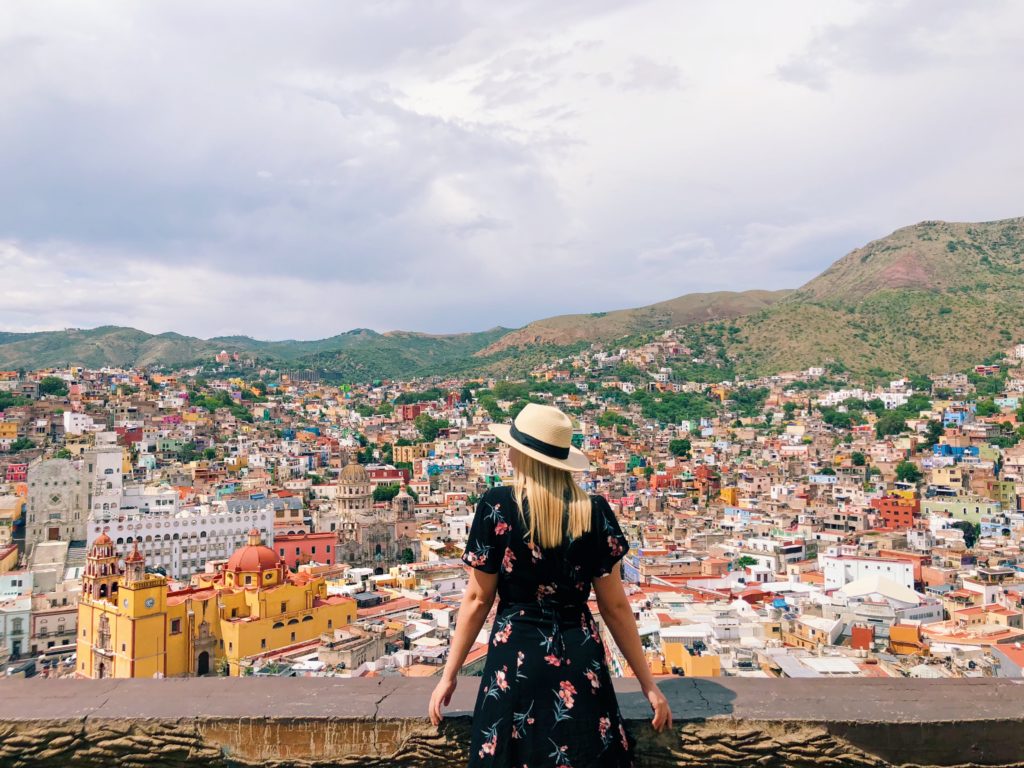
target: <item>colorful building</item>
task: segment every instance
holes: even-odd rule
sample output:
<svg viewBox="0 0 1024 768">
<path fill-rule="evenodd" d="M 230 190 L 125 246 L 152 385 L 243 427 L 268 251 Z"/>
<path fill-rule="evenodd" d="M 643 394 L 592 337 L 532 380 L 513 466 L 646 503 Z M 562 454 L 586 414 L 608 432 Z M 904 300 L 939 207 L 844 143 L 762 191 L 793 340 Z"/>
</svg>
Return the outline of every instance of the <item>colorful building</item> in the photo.
<svg viewBox="0 0 1024 768">
<path fill-rule="evenodd" d="M 104 534 L 95 540 L 89 553 L 79 601 L 77 663 L 77 676 L 91 678 L 116 677 L 188 676 L 220 672 L 232 675 L 242 674 L 249 657 L 317 638 L 320 634 L 350 624 L 356 616 L 355 602 L 347 597 L 327 595 L 325 579 L 306 573 L 291 574 L 280 556 L 260 542 L 258 530 L 251 530 L 248 545 L 238 549 L 221 569 L 196 577 L 191 588 L 171 592 L 166 577 L 146 572 L 144 558 L 136 546 L 125 558 L 122 569 L 113 541 Z"/>
</svg>

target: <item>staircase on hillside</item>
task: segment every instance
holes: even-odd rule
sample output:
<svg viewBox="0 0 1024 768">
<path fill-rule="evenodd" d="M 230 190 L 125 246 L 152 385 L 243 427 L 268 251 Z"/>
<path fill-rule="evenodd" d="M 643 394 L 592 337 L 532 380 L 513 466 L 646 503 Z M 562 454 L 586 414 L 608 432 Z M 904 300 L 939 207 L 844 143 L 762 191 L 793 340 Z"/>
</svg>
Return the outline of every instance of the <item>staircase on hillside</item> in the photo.
<svg viewBox="0 0 1024 768">
<path fill-rule="evenodd" d="M 87 550 L 87 546 L 85 541 L 72 541 L 69 545 L 66 563 L 66 568 L 83 568 L 86 564 Z"/>
</svg>

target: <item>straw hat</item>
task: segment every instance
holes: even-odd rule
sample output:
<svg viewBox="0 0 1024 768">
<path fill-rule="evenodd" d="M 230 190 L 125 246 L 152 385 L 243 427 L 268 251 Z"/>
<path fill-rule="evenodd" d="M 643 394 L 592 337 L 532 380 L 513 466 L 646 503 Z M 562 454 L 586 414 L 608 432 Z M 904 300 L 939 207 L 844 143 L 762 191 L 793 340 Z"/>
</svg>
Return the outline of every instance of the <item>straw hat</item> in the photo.
<svg viewBox="0 0 1024 768">
<path fill-rule="evenodd" d="M 570 418 L 555 407 L 532 403 L 528 403 L 516 417 L 511 425 L 501 424 L 489 424 L 489 430 L 501 440 L 526 455 L 546 464 L 572 472 L 584 471 L 590 469 L 590 462 L 583 452 L 571 445 L 573 427 Z"/>
</svg>

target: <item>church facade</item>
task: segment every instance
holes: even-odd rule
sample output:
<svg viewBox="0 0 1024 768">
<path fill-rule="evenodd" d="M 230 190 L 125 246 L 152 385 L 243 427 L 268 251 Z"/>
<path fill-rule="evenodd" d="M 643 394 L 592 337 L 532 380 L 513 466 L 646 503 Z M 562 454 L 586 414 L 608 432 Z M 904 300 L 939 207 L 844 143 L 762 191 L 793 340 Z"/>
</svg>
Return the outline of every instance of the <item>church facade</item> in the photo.
<svg viewBox="0 0 1024 768">
<path fill-rule="evenodd" d="M 262 545 L 258 530 L 251 530 L 248 545 L 236 550 L 223 568 L 211 574 L 201 574 L 188 589 L 171 591 L 166 577 L 146 572 L 144 557 L 136 546 L 124 559 L 123 568 L 113 542 L 105 533 L 96 539 L 89 551 L 78 609 L 77 676 L 86 678 L 195 676 L 217 672 L 241 675 L 252 657 L 314 638 L 355 621 L 357 607 L 351 598 L 327 594 L 325 579 L 303 572 L 292 574 L 274 551 Z"/>
<path fill-rule="evenodd" d="M 386 508 L 374 508 L 371 480 L 365 468 L 352 462 L 342 470 L 333 507 L 319 518 L 317 529 L 335 531 L 338 535 L 336 560 L 357 567 L 368 567 L 385 570 L 406 558 L 419 559 L 419 541 L 416 535 L 415 502 L 403 487 Z"/>
</svg>

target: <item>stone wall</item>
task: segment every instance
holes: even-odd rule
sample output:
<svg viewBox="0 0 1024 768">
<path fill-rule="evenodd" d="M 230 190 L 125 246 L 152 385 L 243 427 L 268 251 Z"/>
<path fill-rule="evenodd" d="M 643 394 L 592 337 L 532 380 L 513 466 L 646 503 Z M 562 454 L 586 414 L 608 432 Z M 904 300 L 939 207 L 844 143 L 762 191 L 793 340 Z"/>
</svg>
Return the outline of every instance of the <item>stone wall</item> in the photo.
<svg viewBox="0 0 1024 768">
<path fill-rule="evenodd" d="M 0 680 L 0 766 L 28 767 L 109 766 L 281 766 L 453 767 L 466 765 L 470 713 L 480 678 L 463 678 L 444 724 L 437 730 L 424 717 L 433 679 L 386 678 L 356 680 L 235 678 L 147 680 Z M 638 743 L 638 768 L 670 766 L 1024 766 L 1024 686 L 1010 680 L 765 680 L 731 679 L 669 679 L 660 684 L 672 703 L 676 726 L 671 733 L 654 734 L 648 724 L 649 711 L 633 680 L 615 681 L 622 710 Z"/>
</svg>

